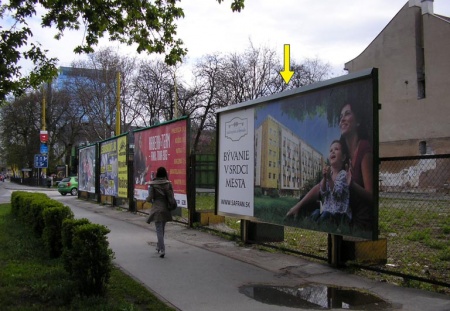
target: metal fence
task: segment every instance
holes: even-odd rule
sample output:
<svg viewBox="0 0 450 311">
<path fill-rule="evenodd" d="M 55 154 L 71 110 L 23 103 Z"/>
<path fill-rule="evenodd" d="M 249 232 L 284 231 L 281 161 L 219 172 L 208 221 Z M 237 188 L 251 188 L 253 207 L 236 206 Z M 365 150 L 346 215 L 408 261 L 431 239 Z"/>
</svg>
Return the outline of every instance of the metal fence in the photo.
<svg viewBox="0 0 450 311">
<path fill-rule="evenodd" d="M 379 176 L 379 239 L 385 239 L 387 244 L 387 262 L 375 264 L 370 259 L 364 262 L 354 261 L 346 262 L 348 267 L 361 268 L 366 273 L 381 281 L 387 281 L 406 286 L 422 288 L 450 294 L 450 155 L 427 155 L 429 156 L 386 158 L 380 159 Z M 328 233 L 299 229 L 291 227 L 284 227 L 284 242 L 264 243 L 263 246 L 274 248 L 323 260 L 328 260 Z M 225 224 L 211 225 L 210 228 L 240 237 L 239 219 L 226 217 Z M 367 250 L 367 254 L 371 254 L 371 250 Z"/>
<path fill-rule="evenodd" d="M 197 188 L 215 189 L 216 177 L 216 154 L 196 154 L 195 157 L 195 183 Z"/>
<path fill-rule="evenodd" d="M 379 280 L 397 283 L 404 286 L 417 287 L 450 294 L 450 155 L 430 155 L 426 156 L 387 158 L 380 159 L 379 174 L 379 239 L 387 242 L 387 262 L 374 264 L 374 260 L 361 261 L 355 260 L 346 262 L 347 266 L 362 271 Z M 325 261 L 329 260 L 329 237 L 327 233 L 284 226 L 284 238 L 282 242 L 261 243 L 262 247 L 276 248 L 283 251 L 306 256 Z M 201 210 L 210 210 L 214 208 L 215 196 L 214 191 L 209 191 L 215 177 L 215 160 L 210 156 L 205 159 L 197 158 L 196 165 L 197 177 L 199 172 L 202 177 L 196 179 L 196 187 L 203 190 L 196 195 L 208 198 L 203 206 L 199 206 L 200 199 L 193 209 L 196 213 Z M 235 239 L 241 239 L 241 219 L 226 217 L 224 223 L 220 221 L 203 227 L 230 236 Z M 186 209 L 182 209 L 176 220 L 189 225 L 191 217 Z M 33 185 L 36 181 L 32 182 L 22 179 L 15 182 Z M 366 254 L 371 254 L 372 250 L 367 249 Z"/>
</svg>

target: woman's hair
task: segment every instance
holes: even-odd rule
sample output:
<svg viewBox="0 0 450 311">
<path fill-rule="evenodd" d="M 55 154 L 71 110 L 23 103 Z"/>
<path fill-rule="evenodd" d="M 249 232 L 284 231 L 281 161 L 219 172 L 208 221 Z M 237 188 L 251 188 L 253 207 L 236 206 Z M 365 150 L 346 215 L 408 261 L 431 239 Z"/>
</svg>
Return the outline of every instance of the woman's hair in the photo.
<svg viewBox="0 0 450 311">
<path fill-rule="evenodd" d="M 369 137 L 369 130 L 367 127 L 368 122 L 367 117 L 367 115 L 362 111 L 363 107 L 351 101 L 346 101 L 341 107 L 340 112 L 342 112 L 342 109 L 347 105 L 349 105 L 354 116 L 359 125 L 358 124 L 357 131 L 358 137 L 361 139 L 368 139 Z"/>
<path fill-rule="evenodd" d="M 168 178 L 167 172 L 165 168 L 163 167 L 159 167 L 157 170 L 156 174 L 156 178 Z"/>
</svg>

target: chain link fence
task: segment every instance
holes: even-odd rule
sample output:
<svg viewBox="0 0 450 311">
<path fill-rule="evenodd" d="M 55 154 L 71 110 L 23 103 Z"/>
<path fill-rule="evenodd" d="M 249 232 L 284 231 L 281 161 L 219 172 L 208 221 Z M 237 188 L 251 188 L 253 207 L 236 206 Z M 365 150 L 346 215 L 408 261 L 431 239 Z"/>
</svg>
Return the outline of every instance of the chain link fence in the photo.
<svg viewBox="0 0 450 311">
<path fill-rule="evenodd" d="M 430 156 L 386 158 L 380 159 L 379 174 L 379 240 L 386 239 L 387 249 L 387 257 L 385 262 L 379 263 L 379 254 L 374 253 L 370 243 L 365 251 L 368 260 L 363 262 L 353 261 L 346 262 L 348 267 L 362 268 L 367 274 L 371 273 L 374 278 L 399 284 L 404 286 L 417 287 L 450 294 L 450 215 L 450 155 L 428 155 Z M 324 261 L 328 260 L 328 234 L 326 233 L 289 227 L 284 227 L 284 240 L 280 242 L 263 243 L 264 246 L 311 257 Z M 226 217 L 224 224 L 214 224 L 207 228 L 236 237 L 241 237 L 240 219 Z M 376 259 L 370 260 L 371 253 Z"/>
</svg>

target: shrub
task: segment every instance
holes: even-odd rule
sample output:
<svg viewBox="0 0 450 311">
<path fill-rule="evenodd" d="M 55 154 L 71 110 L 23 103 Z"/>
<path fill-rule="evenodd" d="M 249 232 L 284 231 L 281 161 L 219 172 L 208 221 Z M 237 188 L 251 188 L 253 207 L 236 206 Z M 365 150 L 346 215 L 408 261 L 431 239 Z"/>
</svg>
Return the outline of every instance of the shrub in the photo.
<svg viewBox="0 0 450 311">
<path fill-rule="evenodd" d="M 14 191 L 11 195 L 11 212 L 14 216 L 18 217 L 20 212 L 20 209 L 22 205 L 21 203 L 22 197 L 29 193 L 22 191 Z"/>
<path fill-rule="evenodd" d="M 72 252 L 72 276 L 77 284 L 78 288 L 80 294 L 90 296 L 100 296 L 105 294 L 107 284 L 109 280 L 112 267 L 112 262 L 113 254 L 112 250 L 108 248 L 109 244 L 106 237 L 110 230 L 104 226 L 95 224 L 85 224 L 73 227 Z"/>
<path fill-rule="evenodd" d="M 47 208 L 43 210 L 44 227 L 43 234 L 43 240 L 46 247 L 49 253 L 50 258 L 55 258 L 59 257 L 62 253 L 62 239 L 61 234 L 62 228 L 62 224 L 65 219 L 71 219 L 74 217 L 72 212 L 70 208 L 61 204 L 61 203 L 54 201 L 56 206 Z"/>
<path fill-rule="evenodd" d="M 17 216 L 20 221 L 25 221 L 27 213 L 28 213 L 29 206 L 31 203 L 33 195 L 32 193 L 24 192 L 18 191 L 20 192 L 14 192 L 12 196 L 15 194 L 14 199 L 14 205 L 12 210 L 12 214 L 16 216 Z"/>
<path fill-rule="evenodd" d="M 30 207 L 26 221 L 26 223 L 30 225 L 32 228 L 37 237 L 41 237 L 45 226 L 43 216 L 43 212 L 45 208 L 48 208 L 49 199 L 48 197 L 46 198 L 34 198 L 30 205 Z"/>
<path fill-rule="evenodd" d="M 11 213 L 19 219 L 19 220 L 28 224 L 33 224 L 34 220 L 33 207 L 32 209 L 33 202 L 40 200 L 50 200 L 45 194 L 41 193 L 31 193 L 23 191 L 14 191 L 11 196 Z"/>
<path fill-rule="evenodd" d="M 63 251 L 62 252 L 62 257 L 65 270 L 70 274 L 72 274 L 73 247 L 73 242 L 74 228 L 81 225 L 90 224 L 89 220 L 85 218 L 80 219 L 66 219 L 63 221 L 61 234 Z"/>
</svg>

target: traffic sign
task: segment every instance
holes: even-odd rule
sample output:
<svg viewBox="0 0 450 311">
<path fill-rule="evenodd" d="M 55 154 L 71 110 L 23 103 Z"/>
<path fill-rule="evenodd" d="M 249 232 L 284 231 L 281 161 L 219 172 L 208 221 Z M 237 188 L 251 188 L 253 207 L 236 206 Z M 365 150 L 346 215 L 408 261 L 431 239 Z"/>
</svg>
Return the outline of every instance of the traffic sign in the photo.
<svg viewBox="0 0 450 311">
<path fill-rule="evenodd" d="M 34 167 L 37 168 L 48 168 L 48 155 L 36 154 L 34 158 Z"/>
<path fill-rule="evenodd" d="M 42 130 L 40 132 L 40 139 L 41 143 L 47 143 L 48 141 L 48 131 Z"/>
<path fill-rule="evenodd" d="M 47 154 L 48 152 L 48 148 L 47 143 L 41 143 L 40 146 L 40 153 L 43 154 Z"/>
</svg>

